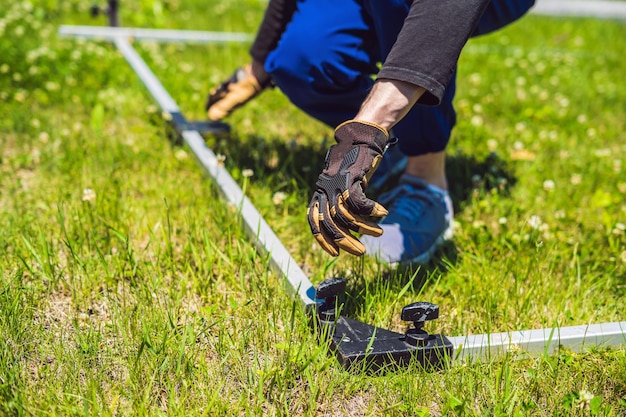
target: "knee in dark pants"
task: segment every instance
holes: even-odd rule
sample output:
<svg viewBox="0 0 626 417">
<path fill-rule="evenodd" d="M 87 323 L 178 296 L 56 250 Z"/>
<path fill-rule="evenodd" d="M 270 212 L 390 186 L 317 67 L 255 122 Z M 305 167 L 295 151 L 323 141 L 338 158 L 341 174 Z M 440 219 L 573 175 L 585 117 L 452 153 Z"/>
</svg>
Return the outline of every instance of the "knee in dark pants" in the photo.
<svg viewBox="0 0 626 417">
<path fill-rule="evenodd" d="M 342 64 L 350 61 L 349 57 L 343 57 L 339 54 L 327 51 L 322 51 L 318 48 L 302 48 L 298 51 L 289 50 L 285 53 L 279 49 L 273 52 L 266 63 L 266 69 L 276 84 L 290 99 L 293 103 L 302 108 L 319 105 L 320 101 L 344 99 L 352 95 L 357 91 L 360 98 L 364 97 L 363 92 L 370 88 L 371 84 L 368 76 L 357 70 L 351 69 Z M 326 59 L 327 55 L 331 59 Z"/>
<path fill-rule="evenodd" d="M 362 57 L 343 53 L 339 44 L 323 40 L 307 40 L 304 44 L 291 45 L 288 40 L 283 40 L 277 49 L 270 54 L 266 62 L 266 71 L 271 75 L 274 82 L 289 99 L 295 105 L 308 114 L 332 127 L 349 118 L 353 117 L 374 82 L 369 74 L 377 69 L 374 64 L 370 64 Z M 318 44 L 309 47 L 314 42 Z"/>
</svg>

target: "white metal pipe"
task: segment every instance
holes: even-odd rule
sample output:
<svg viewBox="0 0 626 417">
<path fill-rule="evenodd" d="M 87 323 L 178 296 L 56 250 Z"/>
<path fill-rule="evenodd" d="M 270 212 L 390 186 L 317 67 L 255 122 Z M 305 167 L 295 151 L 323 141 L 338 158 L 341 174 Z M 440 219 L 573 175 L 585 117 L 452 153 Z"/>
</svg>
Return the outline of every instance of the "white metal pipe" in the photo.
<svg viewBox="0 0 626 417">
<path fill-rule="evenodd" d="M 538 0 L 533 8 L 531 12 L 535 14 L 554 16 L 589 17 L 594 18 L 622 20 L 626 20 L 626 3 L 618 1 L 595 0 L 591 1 L 583 0 Z"/>
<path fill-rule="evenodd" d="M 552 353 L 562 346 L 574 351 L 582 351 L 591 346 L 608 347 L 624 346 L 626 342 L 626 322 L 613 322 L 609 323 L 583 325 L 497 333 L 449 337 L 454 347 L 454 355 L 456 360 L 487 360 L 491 358 L 499 357 L 509 352 L 523 352 L 539 354 L 544 353 Z"/>
<path fill-rule="evenodd" d="M 212 43 L 248 42 L 252 40 L 253 36 L 247 33 L 227 32 L 215 32 L 184 30 L 152 29 L 125 27 L 95 26 L 83 26 L 63 25 L 59 27 L 59 34 L 62 36 L 87 39 L 113 40 L 117 38 L 121 38 L 143 40 L 148 40 L 160 42 Z"/>
</svg>

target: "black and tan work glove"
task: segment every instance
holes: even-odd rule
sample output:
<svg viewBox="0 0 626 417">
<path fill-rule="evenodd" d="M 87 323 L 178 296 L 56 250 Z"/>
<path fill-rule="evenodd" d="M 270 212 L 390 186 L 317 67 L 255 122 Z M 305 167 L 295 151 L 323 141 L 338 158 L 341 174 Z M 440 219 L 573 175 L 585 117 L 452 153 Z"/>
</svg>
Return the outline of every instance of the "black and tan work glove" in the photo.
<svg viewBox="0 0 626 417">
<path fill-rule="evenodd" d="M 213 121 L 220 120 L 231 114 L 234 110 L 240 107 L 255 97 L 272 83 L 268 75 L 266 79 L 260 80 L 253 74 L 250 63 L 247 65 L 237 69 L 232 76 L 210 92 L 208 96 L 205 108 L 208 118 Z"/>
<path fill-rule="evenodd" d="M 384 153 L 395 138 L 390 141 L 388 132 L 383 128 L 373 123 L 351 120 L 338 126 L 335 131 L 336 144 L 331 147 L 326 155 L 325 166 L 316 183 L 316 189 L 307 211 L 308 220 L 313 235 L 325 251 L 334 256 L 338 256 L 341 249 L 355 255 L 364 255 L 365 247 L 351 232 L 380 237 L 383 231 L 375 222 L 364 219 L 367 217 L 381 217 L 387 215 L 387 210 L 380 204 L 366 197 L 365 193 L 369 179 L 376 169 Z"/>
</svg>

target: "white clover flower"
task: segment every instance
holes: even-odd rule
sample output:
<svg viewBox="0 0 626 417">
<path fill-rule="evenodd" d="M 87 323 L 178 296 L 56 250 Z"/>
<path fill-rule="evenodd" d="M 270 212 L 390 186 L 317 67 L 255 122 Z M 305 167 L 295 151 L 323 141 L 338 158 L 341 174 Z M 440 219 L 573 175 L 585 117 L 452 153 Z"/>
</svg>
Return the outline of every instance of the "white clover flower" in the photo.
<svg viewBox="0 0 626 417">
<path fill-rule="evenodd" d="M 45 83 L 45 86 L 46 90 L 51 91 L 51 92 L 58 91 L 60 88 L 59 84 L 55 82 L 51 81 L 49 81 Z"/>
<path fill-rule="evenodd" d="M 254 175 L 254 171 L 251 169 L 245 169 L 242 171 L 242 175 L 244 178 L 248 178 L 253 176 Z"/>
<path fill-rule="evenodd" d="M 595 396 L 595 395 L 588 391 L 583 389 L 579 393 L 579 401 L 582 403 L 588 404 Z"/>
<path fill-rule="evenodd" d="M 536 69 L 537 73 L 541 74 L 545 71 L 546 67 L 546 64 L 543 62 L 538 62 L 535 66 L 535 71 Z"/>
<path fill-rule="evenodd" d="M 4 74 L 8 73 L 10 69 L 9 65 L 5 63 L 0 66 L 0 73 Z"/>
<path fill-rule="evenodd" d="M 178 149 L 175 153 L 175 158 L 180 161 L 185 160 L 188 158 L 188 153 L 183 149 Z"/>
<path fill-rule="evenodd" d="M 273 197 L 272 195 L 272 200 L 274 205 L 279 205 L 283 203 L 287 196 L 284 192 L 279 192 L 281 191 L 274 193 Z"/>
<path fill-rule="evenodd" d="M 96 198 L 96 194 L 94 190 L 90 188 L 87 188 L 83 190 L 82 202 L 83 201 L 94 201 Z"/>
<path fill-rule="evenodd" d="M 48 143 L 50 137 L 48 133 L 46 132 L 41 132 L 39 135 L 39 140 L 43 143 Z"/>
<path fill-rule="evenodd" d="M 476 86 L 480 84 L 482 80 L 482 77 L 480 73 L 472 73 L 469 77 L 469 81 L 471 84 Z"/>
<path fill-rule="evenodd" d="M 181 63 L 179 66 L 181 72 L 186 73 L 190 73 L 192 72 L 194 68 L 193 65 L 192 65 L 188 63 Z"/>
<path fill-rule="evenodd" d="M 540 229 L 540 228 L 543 223 L 542 219 L 538 216 L 537 215 L 533 215 L 528 219 L 527 223 L 530 227 L 536 230 Z"/>
<path fill-rule="evenodd" d="M 486 225 L 485 224 L 483 221 L 479 220 L 474 220 L 472 224 L 473 228 L 478 229 L 482 228 Z"/>
<path fill-rule="evenodd" d="M 222 154 L 218 154 L 217 156 L 216 154 L 217 163 L 218 161 L 218 166 L 224 166 L 224 162 L 226 158 L 226 156 Z"/>
<path fill-rule="evenodd" d="M 40 49 L 36 49 L 34 50 L 28 51 L 26 55 L 26 61 L 30 63 L 33 63 L 40 55 Z"/>
<path fill-rule="evenodd" d="M 557 219 L 561 219 L 566 217 L 566 212 L 563 210 L 562 209 L 555 211 L 554 216 Z"/>
<path fill-rule="evenodd" d="M 500 217 L 498 221 L 498 222 L 500 225 L 504 225 L 508 223 L 508 221 L 506 217 Z"/>
<path fill-rule="evenodd" d="M 588 120 L 587 115 L 583 114 L 580 114 L 577 118 L 578 123 L 586 123 Z"/>
<path fill-rule="evenodd" d="M 580 174 L 573 174 L 571 177 L 570 181 L 572 185 L 579 185 L 582 181 L 582 175 Z"/>
<path fill-rule="evenodd" d="M 550 192 L 554 191 L 555 187 L 555 184 L 553 180 L 545 180 L 543 183 L 543 189 L 546 191 Z"/>
<path fill-rule="evenodd" d="M 478 115 L 474 115 L 471 119 L 470 121 L 472 125 L 478 127 L 483 125 L 484 123 L 482 116 Z"/>
</svg>

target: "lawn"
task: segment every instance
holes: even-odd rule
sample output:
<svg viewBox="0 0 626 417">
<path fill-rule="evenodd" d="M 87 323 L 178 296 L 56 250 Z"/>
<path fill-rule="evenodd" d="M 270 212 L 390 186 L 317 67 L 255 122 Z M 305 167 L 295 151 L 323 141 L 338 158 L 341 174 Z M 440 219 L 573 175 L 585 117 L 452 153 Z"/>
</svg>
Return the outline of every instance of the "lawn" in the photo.
<svg viewBox="0 0 626 417">
<path fill-rule="evenodd" d="M 58 38 L 60 24 L 106 25 L 105 18 L 89 18 L 89 0 L 0 2 L 0 338 L 0 415 L 88 415 L 555 416 L 626 416 L 626 350 L 599 347 L 583 352 L 568 351 L 530 356 L 518 351 L 490 361 L 457 363 L 438 371 L 424 371 L 417 366 L 382 374 L 345 371 L 309 329 L 307 317 L 242 228 L 235 208 L 228 206 L 211 180 L 204 175 L 189 150 L 172 141 L 172 133 L 139 79 L 111 43 Z M 231 135 L 206 139 L 314 284 L 334 275 L 349 279 L 344 310 L 355 318 L 400 332 L 407 326 L 399 319 L 401 307 L 419 299 L 439 304 L 442 316 L 428 328 L 451 336 L 626 320 L 626 93 L 625 22 L 529 16 L 500 32 L 470 40 L 460 59 L 456 103 L 459 119 L 449 148 L 448 175 L 456 210 L 454 239 L 439 250 L 436 262 L 420 268 L 394 269 L 368 258 L 329 257 L 313 242 L 304 213 L 333 132 L 294 108 L 277 89 L 270 90 L 229 118 Z M 134 42 L 137 49 L 190 119 L 202 119 L 206 92 L 248 59 L 248 44 L 205 45 Z M 121 3 L 121 23 L 128 26 L 255 33 L 266 3 L 262 1 L 145 0 Z"/>
</svg>

